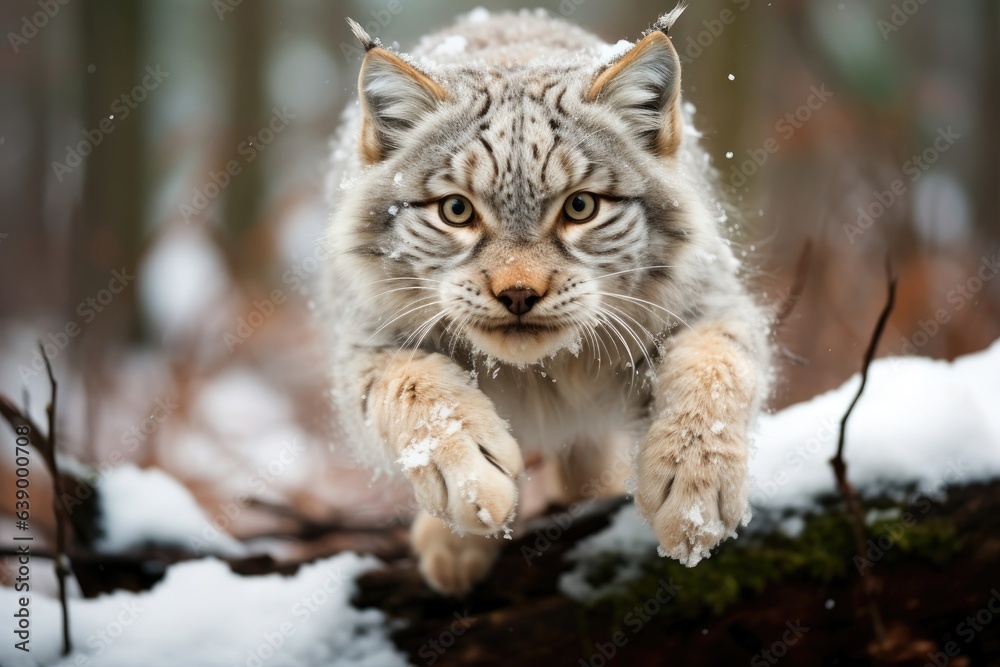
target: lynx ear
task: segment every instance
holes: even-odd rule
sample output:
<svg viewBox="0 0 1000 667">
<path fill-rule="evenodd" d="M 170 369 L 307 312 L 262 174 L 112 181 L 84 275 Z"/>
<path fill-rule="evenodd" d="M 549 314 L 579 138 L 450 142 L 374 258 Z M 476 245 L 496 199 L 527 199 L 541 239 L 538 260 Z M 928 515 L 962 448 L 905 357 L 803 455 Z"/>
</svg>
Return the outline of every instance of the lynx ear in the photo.
<svg viewBox="0 0 1000 667">
<path fill-rule="evenodd" d="M 359 24 L 348 18 L 353 32 L 367 51 L 359 77 L 359 93 L 362 112 L 361 155 L 364 164 L 371 164 L 383 160 L 400 145 L 402 136 L 417 123 L 422 116 L 432 111 L 447 95 L 442 86 L 370 37 Z"/>
<path fill-rule="evenodd" d="M 681 77 L 679 58 L 670 40 L 665 34 L 667 25 L 661 28 L 660 23 L 672 20 L 679 11 L 675 10 L 657 23 L 657 29 L 647 35 L 619 60 L 599 74 L 587 96 L 588 101 L 603 103 L 617 110 L 629 126 L 635 137 L 652 151 L 661 156 L 675 155 L 681 143 L 682 125 L 680 83 Z"/>
</svg>

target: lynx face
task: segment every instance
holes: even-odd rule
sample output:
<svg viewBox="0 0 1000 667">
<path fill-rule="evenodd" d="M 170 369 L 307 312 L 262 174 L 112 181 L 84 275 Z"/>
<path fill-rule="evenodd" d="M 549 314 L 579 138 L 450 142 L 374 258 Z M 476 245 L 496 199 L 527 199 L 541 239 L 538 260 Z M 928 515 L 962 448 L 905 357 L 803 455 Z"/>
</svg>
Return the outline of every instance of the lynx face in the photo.
<svg viewBox="0 0 1000 667">
<path fill-rule="evenodd" d="M 688 210 L 698 205 L 674 162 L 681 131 L 678 58 L 667 36 L 654 31 L 616 62 L 601 65 L 593 55 L 568 64 L 439 65 L 425 73 L 382 47 L 370 49 L 361 72 L 361 157 L 370 167 L 350 188 L 356 223 L 342 242 L 360 261 L 367 299 L 384 317 L 376 324 L 396 342 L 415 347 L 425 340 L 449 339 L 514 364 L 530 363 L 581 343 L 614 356 L 653 344 L 651 332 L 670 328 L 669 308 L 654 304 L 678 304 L 674 259 L 694 231 L 686 221 Z"/>
</svg>

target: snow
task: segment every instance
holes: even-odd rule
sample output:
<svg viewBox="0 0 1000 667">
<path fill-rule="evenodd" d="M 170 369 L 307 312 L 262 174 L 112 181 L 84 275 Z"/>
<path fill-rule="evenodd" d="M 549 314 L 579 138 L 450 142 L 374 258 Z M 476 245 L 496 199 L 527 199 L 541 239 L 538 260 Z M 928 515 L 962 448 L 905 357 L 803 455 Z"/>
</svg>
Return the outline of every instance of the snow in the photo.
<svg viewBox="0 0 1000 667">
<path fill-rule="evenodd" d="M 137 283 L 140 299 L 156 330 L 164 331 L 167 338 L 197 331 L 204 326 L 205 315 L 225 298 L 231 282 L 225 263 L 218 250 L 203 231 L 191 226 L 172 230 L 153 246 L 151 254 L 139 268 Z"/>
<path fill-rule="evenodd" d="M 159 469 L 141 469 L 131 464 L 125 464 L 113 469 L 97 483 L 102 534 L 95 544 L 96 551 L 111 553 L 124 552 L 137 547 L 150 544 L 189 547 L 192 538 L 202 539 L 203 532 L 210 522 L 186 487 Z M 209 544 L 209 552 L 233 556 L 246 554 L 245 548 L 229 535 L 220 532 Z"/>
<path fill-rule="evenodd" d="M 851 482 L 862 491 L 885 490 L 887 485 L 917 484 L 917 493 L 937 493 L 945 484 L 968 483 L 1000 476 L 1000 373 L 1000 339 L 987 349 L 949 362 L 917 357 L 880 359 L 873 363 L 866 388 L 848 423 L 844 450 Z M 839 388 L 760 419 L 756 437 L 757 453 L 751 464 L 751 501 L 755 506 L 777 508 L 804 508 L 812 506 L 817 495 L 835 493 L 834 479 L 828 461 L 835 453 L 840 419 L 856 392 L 861 377 L 857 374 Z"/>
<path fill-rule="evenodd" d="M 403 181 L 403 175 L 401 172 L 397 172 L 394 176 L 393 179 L 393 183 L 397 186 L 398 186 L 402 185 Z"/>
<path fill-rule="evenodd" d="M 350 605 L 358 576 L 380 566 L 376 558 L 344 553 L 302 567 L 295 576 L 238 576 L 225 563 L 212 559 L 176 564 L 168 570 L 164 579 L 149 591 L 138 593 L 119 591 L 93 599 L 70 599 L 69 607 L 74 654 L 59 660 L 61 624 L 58 600 L 36 594 L 31 599 L 32 627 L 30 654 L 13 649 L 13 641 L 0 642 L 0 664 L 11 667 L 90 665 L 94 667 L 175 667 L 182 664 L 209 667 L 264 665 L 271 667 L 391 667 L 408 664 L 389 639 L 384 615 L 375 609 L 357 610 Z M 16 592 L 9 588 L 0 588 L 0 608 L 14 609 Z"/>
<path fill-rule="evenodd" d="M 879 359 L 872 364 L 866 388 L 848 423 L 845 450 L 849 480 L 862 495 L 893 493 L 912 487 L 914 495 L 943 496 L 946 486 L 1000 478 L 1000 375 L 1000 339 L 985 350 L 949 362 L 917 357 Z M 762 414 L 754 438 L 750 491 L 751 507 L 780 515 L 785 510 L 818 510 L 817 497 L 836 493 L 834 476 L 829 461 L 835 453 L 840 420 L 857 391 L 861 378 L 857 373 L 839 388 L 773 414 Z M 581 541 L 565 557 L 576 565 L 560 579 L 560 589 L 575 600 L 591 601 L 641 573 L 641 563 L 661 551 L 650 527 L 630 505 L 615 514 L 609 527 Z M 623 557 L 627 564 L 597 589 L 587 581 L 588 564 L 609 553 Z M 694 505 L 685 516 L 699 530 L 716 530 L 716 526 L 703 526 L 702 508 Z M 804 526 L 801 516 L 792 515 L 778 526 L 793 536 Z M 710 429 L 717 434 L 726 426 L 717 421 Z M 869 521 L 889 516 L 872 512 Z"/>
<path fill-rule="evenodd" d="M 466 15 L 465 20 L 470 23 L 484 23 L 490 20 L 490 13 L 485 7 L 476 7 Z"/>
<path fill-rule="evenodd" d="M 440 440 L 430 436 L 414 440 L 401 452 L 400 457 L 396 462 L 403 473 L 426 466 L 430 463 L 430 455 L 440 444 Z"/>
<path fill-rule="evenodd" d="M 427 433 L 422 437 L 416 437 L 404 448 L 396 462 L 404 472 L 428 465 L 432 453 L 440 444 L 439 436 L 450 436 L 458 433 L 462 428 L 462 420 L 450 418 L 459 405 L 450 405 L 439 403 L 432 407 L 427 420 L 421 420 L 416 424 L 416 428 Z"/>
<path fill-rule="evenodd" d="M 435 48 L 432 53 L 438 56 L 454 56 L 463 53 L 467 46 L 468 41 L 463 35 L 451 35 L 444 38 Z"/>
<path fill-rule="evenodd" d="M 656 551 L 658 542 L 649 527 L 630 504 L 620 508 L 612 517 L 608 527 L 580 541 L 565 555 L 566 559 L 578 565 L 562 575 L 559 582 L 560 590 L 577 601 L 588 602 L 599 598 L 640 575 L 642 562 L 650 558 Z M 588 569 L 586 565 L 605 554 L 616 554 L 624 557 L 626 565 L 615 569 L 614 577 L 596 588 L 587 581 Z"/>
<path fill-rule="evenodd" d="M 612 45 L 602 45 L 596 49 L 596 55 L 597 59 L 601 65 L 607 65 L 612 63 L 626 54 L 634 45 L 632 42 L 623 39 Z"/>
</svg>

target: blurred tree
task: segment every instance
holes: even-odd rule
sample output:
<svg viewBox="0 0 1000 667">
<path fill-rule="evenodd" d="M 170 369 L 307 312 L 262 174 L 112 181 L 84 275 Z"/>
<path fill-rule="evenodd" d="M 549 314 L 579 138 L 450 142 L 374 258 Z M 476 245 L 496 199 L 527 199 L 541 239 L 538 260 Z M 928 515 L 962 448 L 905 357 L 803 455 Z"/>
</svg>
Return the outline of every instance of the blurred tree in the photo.
<svg viewBox="0 0 1000 667">
<path fill-rule="evenodd" d="M 267 124 L 268 112 L 264 108 L 263 74 L 265 70 L 264 59 L 268 52 L 269 32 L 264 25 L 268 18 L 268 8 L 261 2 L 245 2 L 226 16 L 226 33 L 229 37 L 229 90 L 230 120 L 234 136 L 222 148 L 222 161 L 233 160 L 238 147 Z M 234 179 L 226 191 L 223 218 L 225 227 L 237 241 L 254 228 L 261 211 L 261 197 L 263 190 L 262 160 L 258 157 L 250 161 L 240 159 L 243 171 Z M 254 268 L 244 263 L 240 268 L 240 273 L 248 272 L 253 275 Z"/>
<path fill-rule="evenodd" d="M 143 120 L 147 110 L 129 96 L 130 103 L 121 99 L 142 84 L 147 64 L 140 60 L 142 4 L 133 0 L 112 3 L 88 0 L 82 6 L 83 67 L 96 75 L 87 77 L 82 108 L 82 128 L 101 136 L 100 142 L 85 159 L 83 205 L 74 228 L 73 279 L 71 290 L 76 295 L 73 304 L 90 297 L 108 285 L 110 270 L 124 267 L 132 273 L 136 268 L 134 262 L 141 239 L 141 222 L 145 198 Z M 136 292 L 133 285 L 115 297 L 115 307 L 98 321 L 97 332 L 106 331 L 126 317 L 133 337 L 140 335 L 138 320 L 135 316 Z M 114 337 L 95 333 L 87 338 L 113 344 Z M 114 126 L 109 133 L 99 129 L 106 119 Z M 116 115 L 115 110 L 128 109 Z"/>
</svg>

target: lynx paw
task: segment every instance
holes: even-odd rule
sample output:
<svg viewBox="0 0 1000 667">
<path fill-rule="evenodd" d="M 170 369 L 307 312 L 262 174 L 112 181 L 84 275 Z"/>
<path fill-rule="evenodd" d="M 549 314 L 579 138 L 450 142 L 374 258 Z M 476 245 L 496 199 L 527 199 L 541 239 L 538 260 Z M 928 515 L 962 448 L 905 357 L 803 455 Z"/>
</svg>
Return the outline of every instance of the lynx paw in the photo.
<svg viewBox="0 0 1000 667">
<path fill-rule="evenodd" d="M 661 544 L 661 553 L 691 567 L 710 555 L 711 549 L 728 537 L 735 536 L 736 527 L 749 521 L 747 482 L 747 448 L 742 435 L 734 439 L 733 434 L 727 434 L 717 426 L 703 431 L 668 423 L 655 425 L 643 446 L 638 460 L 638 487 L 635 501 L 639 510 L 649 521 Z"/>
<path fill-rule="evenodd" d="M 514 519 L 518 495 L 517 478 L 523 471 L 523 459 L 518 445 L 492 410 L 479 410 L 439 404 L 432 409 L 428 418 L 420 422 L 417 429 L 401 452 L 397 462 L 413 485 L 417 500 L 430 513 L 450 524 L 456 531 L 485 535 L 496 534 Z"/>
<path fill-rule="evenodd" d="M 500 540 L 487 538 L 476 535 L 457 536 L 443 521 L 421 512 L 415 519 L 411 531 L 411 544 L 418 558 L 418 568 L 424 580 L 431 588 L 445 595 L 462 596 L 469 592 L 475 584 L 484 579 L 492 568 L 501 544 Z"/>
</svg>

